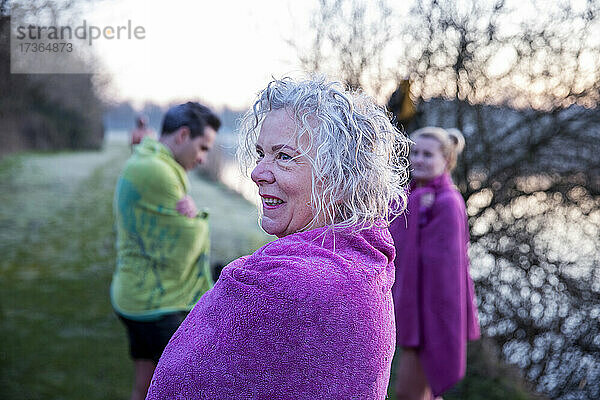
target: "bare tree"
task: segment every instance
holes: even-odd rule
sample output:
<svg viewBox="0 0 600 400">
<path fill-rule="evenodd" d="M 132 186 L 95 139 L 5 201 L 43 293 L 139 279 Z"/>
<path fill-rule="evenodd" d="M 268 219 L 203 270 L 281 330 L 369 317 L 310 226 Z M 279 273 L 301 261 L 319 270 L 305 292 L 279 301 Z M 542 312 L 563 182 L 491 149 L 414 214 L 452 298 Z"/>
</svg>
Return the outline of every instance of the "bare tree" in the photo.
<svg viewBox="0 0 600 400">
<path fill-rule="evenodd" d="M 382 69 L 387 47 L 394 37 L 394 24 L 392 10 L 385 0 L 380 0 L 370 5 L 365 1 L 357 0 L 319 0 L 320 12 L 313 14 L 310 27 L 313 34 L 307 48 L 297 39 L 287 41 L 297 50 L 301 66 L 308 71 L 326 73 L 341 80 L 352 89 L 368 87 L 375 97 L 381 92 L 382 86 L 388 79 L 388 71 Z"/>
<path fill-rule="evenodd" d="M 600 398 L 600 221 L 600 109 L 600 3 L 594 0 L 547 2 L 532 0 L 513 4 L 503 0 L 488 1 L 417 0 L 408 15 L 396 18 L 399 36 L 371 36 L 367 25 L 345 16 L 344 6 L 360 10 L 358 1 L 332 3 L 322 0 L 320 16 L 315 19 L 315 44 L 301 60 L 304 66 L 315 71 L 330 65 L 341 69 L 339 75 L 348 83 L 358 82 L 366 91 L 387 87 L 385 82 L 369 82 L 375 77 L 395 76 L 395 82 L 410 78 L 412 97 L 419 107 L 419 124 L 459 128 L 466 136 L 467 146 L 454 177 L 467 203 L 472 235 L 471 255 L 484 333 L 494 339 L 509 362 L 518 365 L 537 389 L 559 399 Z M 353 60 L 370 59 L 364 69 L 349 68 L 340 60 L 350 47 L 329 31 L 352 32 L 356 25 L 369 40 L 357 36 L 351 51 Z M 377 52 L 385 57 L 370 57 L 373 42 L 377 37 Z M 391 14 L 388 6 L 381 7 L 381 21 Z M 336 21 L 336 27 L 318 25 L 324 21 Z M 380 75 L 369 75 L 365 71 L 383 71 Z M 329 52 L 315 50 L 329 47 Z"/>
<path fill-rule="evenodd" d="M 102 103 L 99 97 L 99 80 L 90 74 L 10 74 L 10 21 L 17 15 L 27 16 L 27 24 L 42 20 L 49 21 L 55 25 L 59 24 L 63 15 L 76 15 L 75 8 L 85 0 L 70 1 L 36 0 L 24 3 L 0 0 L 0 92 L 11 95 L 0 97 L 0 154 L 29 148 L 42 149 L 75 148 L 99 148 L 102 144 L 103 135 L 102 120 Z M 70 63 L 72 55 L 64 54 L 65 62 Z"/>
</svg>

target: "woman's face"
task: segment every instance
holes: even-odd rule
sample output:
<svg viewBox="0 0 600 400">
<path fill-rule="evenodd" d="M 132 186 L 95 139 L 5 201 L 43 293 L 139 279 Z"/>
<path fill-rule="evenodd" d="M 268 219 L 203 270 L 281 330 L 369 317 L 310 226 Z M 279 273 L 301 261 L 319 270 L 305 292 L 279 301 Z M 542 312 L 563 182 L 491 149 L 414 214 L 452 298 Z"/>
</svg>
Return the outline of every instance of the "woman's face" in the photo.
<svg viewBox="0 0 600 400">
<path fill-rule="evenodd" d="M 258 157 L 257 164 L 251 175 L 252 179 L 258 186 L 263 208 L 262 227 L 267 233 L 281 237 L 300 231 L 310 222 L 314 215 L 310 206 L 312 185 L 312 170 L 308 159 L 304 156 L 299 156 L 300 152 L 295 133 L 295 122 L 287 114 L 285 109 L 270 111 L 264 121 L 256 145 L 256 149 Z"/>
<path fill-rule="evenodd" d="M 442 152 L 441 144 L 438 140 L 431 137 L 421 136 L 415 140 L 415 144 L 411 148 L 409 154 L 409 159 L 412 169 L 412 178 L 419 182 L 427 182 L 443 174 L 446 170 L 447 162 Z"/>
</svg>

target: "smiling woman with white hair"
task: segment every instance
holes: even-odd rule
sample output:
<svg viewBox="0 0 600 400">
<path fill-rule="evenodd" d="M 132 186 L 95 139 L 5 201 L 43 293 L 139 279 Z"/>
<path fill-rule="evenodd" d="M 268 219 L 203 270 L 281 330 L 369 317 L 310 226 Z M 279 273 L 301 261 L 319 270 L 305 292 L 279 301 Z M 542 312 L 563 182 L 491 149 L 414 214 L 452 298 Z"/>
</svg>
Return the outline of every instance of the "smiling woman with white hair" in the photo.
<svg viewBox="0 0 600 400">
<path fill-rule="evenodd" d="M 279 238 L 250 255 L 236 260 L 224 268 L 214 288 L 204 295 L 173 337 L 160 360 L 149 393 L 148 399 L 184 398 L 189 399 L 222 398 L 308 399 L 323 398 L 383 399 L 386 393 L 394 347 L 395 328 L 391 289 L 394 279 L 394 246 L 387 228 L 391 204 L 405 205 L 404 183 L 407 177 L 407 139 L 391 124 L 386 111 L 364 94 L 345 91 L 340 85 L 316 78 L 302 81 L 287 79 L 273 81 L 260 93 L 253 107 L 246 115 L 241 127 L 242 143 L 239 154 L 242 163 L 255 165 L 251 174 L 262 199 L 262 228 Z"/>
</svg>

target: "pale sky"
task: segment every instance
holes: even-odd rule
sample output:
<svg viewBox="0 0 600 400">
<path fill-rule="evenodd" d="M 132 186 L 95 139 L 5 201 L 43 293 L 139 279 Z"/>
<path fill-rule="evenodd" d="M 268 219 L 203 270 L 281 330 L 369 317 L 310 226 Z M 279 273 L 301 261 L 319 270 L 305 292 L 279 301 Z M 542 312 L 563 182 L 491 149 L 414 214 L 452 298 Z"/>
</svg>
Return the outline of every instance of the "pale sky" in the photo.
<svg viewBox="0 0 600 400">
<path fill-rule="evenodd" d="M 130 19 L 133 26 L 144 26 L 146 36 L 144 40 L 98 40 L 93 45 L 100 59 L 100 70 L 110 75 L 109 100 L 132 100 L 137 106 L 147 100 L 162 104 L 185 99 L 200 99 L 216 107 L 227 105 L 236 108 L 245 108 L 250 104 L 256 93 L 267 84 L 272 76 L 298 75 L 302 73 L 297 63 L 296 51 L 285 43 L 287 38 L 301 38 L 309 25 L 310 15 L 317 5 L 316 0 L 301 1 L 285 0 L 210 0 L 174 0 L 169 2 L 141 0 L 104 0 L 93 4 L 81 14 L 91 24 L 102 26 L 126 25 Z"/>
<path fill-rule="evenodd" d="M 188 100 L 199 100 L 216 107 L 227 106 L 241 110 L 250 105 L 257 92 L 264 87 L 273 77 L 302 76 L 296 50 L 286 43 L 286 39 L 293 39 L 306 47 L 311 38 L 310 21 L 318 7 L 318 0 L 172 0 L 168 2 L 156 0 L 97 0 L 87 3 L 73 22 L 79 25 L 84 18 L 88 25 L 117 27 L 127 25 L 130 20 L 133 27 L 143 27 L 146 37 L 141 40 L 96 40 L 91 48 L 98 58 L 96 70 L 101 73 L 99 81 L 109 81 L 104 90 L 108 101 L 131 101 L 138 107 L 148 100 L 162 105 Z M 492 69 L 501 71 L 510 59 L 510 53 L 500 51 Z M 403 2 L 389 2 L 403 14 L 412 2 L 408 0 Z M 533 11 L 524 7 L 519 0 L 510 3 L 519 3 L 519 16 L 530 15 Z"/>
</svg>

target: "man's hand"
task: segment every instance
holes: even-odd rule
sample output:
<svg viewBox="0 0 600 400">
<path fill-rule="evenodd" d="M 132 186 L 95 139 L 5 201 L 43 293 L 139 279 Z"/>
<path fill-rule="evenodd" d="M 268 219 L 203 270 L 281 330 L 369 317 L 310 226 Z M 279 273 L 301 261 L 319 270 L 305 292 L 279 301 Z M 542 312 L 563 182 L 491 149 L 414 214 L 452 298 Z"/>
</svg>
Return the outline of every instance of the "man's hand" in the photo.
<svg viewBox="0 0 600 400">
<path fill-rule="evenodd" d="M 187 217 L 192 218 L 196 217 L 198 211 L 196 206 L 192 198 L 188 195 L 187 195 L 177 202 L 176 207 L 176 211 L 180 214 Z"/>
</svg>

